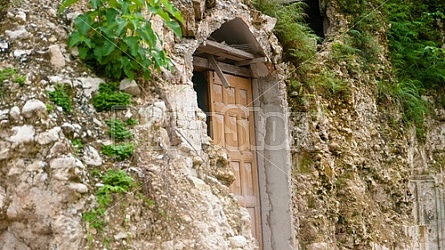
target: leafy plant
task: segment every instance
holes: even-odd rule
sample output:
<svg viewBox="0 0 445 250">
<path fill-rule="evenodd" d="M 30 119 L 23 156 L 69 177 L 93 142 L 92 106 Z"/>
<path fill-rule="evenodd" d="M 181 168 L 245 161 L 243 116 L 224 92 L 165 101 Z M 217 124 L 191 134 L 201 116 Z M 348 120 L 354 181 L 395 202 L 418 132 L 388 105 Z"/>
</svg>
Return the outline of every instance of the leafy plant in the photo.
<svg viewBox="0 0 445 250">
<path fill-rule="evenodd" d="M 84 148 L 84 144 L 80 141 L 82 140 L 78 138 L 74 139 L 71 142 L 75 149 L 75 152 L 78 153 L 79 153 L 80 150 Z"/>
<path fill-rule="evenodd" d="M 127 125 L 131 126 L 136 125 L 138 121 L 137 120 L 133 118 L 129 118 L 126 122 Z"/>
<path fill-rule="evenodd" d="M 145 78 L 149 79 L 151 72 L 150 68 L 160 69 L 161 67 L 172 68 L 172 64 L 162 47 L 163 40 L 153 31 L 150 19 L 154 16 L 160 17 L 166 26 L 172 30 L 177 37 L 182 37 L 180 23 L 184 22 L 179 11 L 167 0 L 127 0 L 123 1 L 109 0 L 89 0 L 89 6 L 90 10 L 86 13 L 78 16 L 74 23 L 74 30 L 69 37 L 67 45 L 71 48 L 77 45 L 79 52 L 79 57 L 91 65 L 101 70 L 109 77 L 116 79 L 121 79 L 123 74 L 133 80 L 136 73 L 143 72 Z M 59 13 L 72 4 L 79 0 L 64 0 L 60 6 Z"/>
<path fill-rule="evenodd" d="M 47 112 L 49 113 L 53 111 L 54 107 L 54 106 L 48 103 L 45 104 Z"/>
<path fill-rule="evenodd" d="M 62 108 L 67 113 L 71 112 L 72 106 L 72 102 L 63 85 L 59 84 L 57 84 L 54 91 L 49 91 L 47 92 L 51 101 Z"/>
<path fill-rule="evenodd" d="M 23 86 L 26 80 L 27 76 L 25 75 L 15 75 L 14 78 L 14 82 L 15 82 L 21 86 Z"/>
<path fill-rule="evenodd" d="M 101 83 L 99 87 L 98 93 L 94 96 L 92 100 L 93 104 L 97 111 L 110 111 L 113 107 L 118 106 L 125 106 L 130 104 L 131 95 L 130 94 L 118 91 L 117 87 L 117 83 L 109 83 L 107 84 Z"/>
<path fill-rule="evenodd" d="M 298 2 L 290 4 L 283 1 L 277 0 L 265 1 L 267 0 L 256 0 L 254 3 L 256 8 L 264 13 L 278 19 L 275 27 L 274 32 L 283 46 L 284 50 L 284 59 L 291 62 L 295 65 L 300 67 L 305 66 L 301 63 L 309 61 L 315 54 L 316 50 L 316 41 L 319 39 L 304 21 L 305 17 L 304 9 L 308 6 L 302 2 Z"/>
<path fill-rule="evenodd" d="M 103 154 L 111 157 L 115 157 L 116 159 L 120 161 L 131 157 L 133 153 L 134 149 L 134 144 L 132 143 L 120 143 L 122 144 L 104 145 L 102 148 L 102 152 Z"/>
<path fill-rule="evenodd" d="M 2 85 L 3 81 L 8 79 L 15 74 L 16 74 L 16 69 L 14 68 L 5 68 L 1 70 L 0 71 L 0 86 Z"/>
<path fill-rule="evenodd" d="M 112 194 L 118 194 L 126 192 L 133 186 L 135 186 L 135 182 L 132 177 L 125 172 L 121 170 L 109 170 L 102 176 L 99 177 L 102 179 L 104 185 L 98 189 L 97 193 L 98 207 L 87 212 L 83 213 L 83 219 L 90 224 L 89 226 L 97 229 L 102 230 L 106 223 L 105 219 L 103 217 L 105 213 L 107 208 L 113 199 Z"/>
<path fill-rule="evenodd" d="M 129 130 L 126 129 L 123 122 L 117 119 L 110 119 L 105 122 L 108 126 L 110 129 L 108 130 L 108 134 L 110 135 L 112 139 L 119 141 L 132 138 L 133 135 L 132 134 Z"/>
</svg>

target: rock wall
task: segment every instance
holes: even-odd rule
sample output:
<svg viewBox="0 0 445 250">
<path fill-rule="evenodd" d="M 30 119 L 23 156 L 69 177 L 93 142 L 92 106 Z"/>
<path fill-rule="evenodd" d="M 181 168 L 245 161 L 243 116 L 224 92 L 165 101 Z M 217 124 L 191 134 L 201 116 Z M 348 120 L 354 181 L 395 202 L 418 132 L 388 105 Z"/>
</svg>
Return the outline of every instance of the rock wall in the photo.
<svg viewBox="0 0 445 250">
<path fill-rule="evenodd" d="M 441 249 L 444 243 L 443 236 L 443 167 L 440 159 L 443 153 L 441 121 L 437 119 L 437 114 L 430 117 L 425 140 L 419 140 L 416 136 L 415 129 L 405 124 L 396 103 L 392 103 L 388 100 L 382 101 L 378 88 L 378 81 L 390 77 L 383 72 L 391 71 L 391 64 L 386 60 L 387 42 L 383 36 L 375 35 L 376 43 L 380 44 L 382 54 L 375 69 L 360 70 L 360 61 L 332 61 L 333 48 L 332 43 L 341 42 L 346 25 L 340 25 L 347 22 L 339 12 L 335 1 L 327 2 L 327 16 L 333 25 L 328 36 L 332 41 L 322 45 L 318 54 L 316 68 L 328 67 L 334 70 L 336 76 L 347 85 L 347 91 L 334 95 L 318 90 L 305 99 L 308 107 L 292 106 L 296 112 L 292 113 L 294 146 L 293 155 L 294 177 L 294 215 L 296 219 L 295 227 L 299 249 Z M 430 106 L 437 106 L 431 97 L 422 97 L 430 101 Z M 439 107 L 436 113 L 443 112 Z M 382 28 L 382 35 L 386 31 Z"/>
<path fill-rule="evenodd" d="M 7 10 L 0 25 L 1 58 L 0 69 L 14 67 L 19 75 L 26 75 L 26 81 L 22 84 L 15 83 L 12 78 L 3 82 L 0 103 L 0 249 L 218 249 L 256 249 L 251 235 L 249 214 L 239 206 L 227 186 L 235 179 L 227 164 L 227 155 L 224 150 L 215 146 L 207 135 L 204 113 L 197 107 L 196 94 L 192 86 L 192 55 L 199 44 L 226 21 L 239 17 L 247 22 L 273 60 L 277 60 L 281 50 L 269 26 L 269 20 L 237 1 L 219 2 L 207 5 L 202 1 L 176 3 L 185 16 L 184 33 L 189 36 L 179 41 L 161 25 L 154 26 L 164 40 L 175 66 L 173 73 L 165 71 L 155 77 L 155 82 L 138 84 L 142 91 L 127 91 L 133 94 L 131 106 L 114 112 L 97 112 L 90 102 L 104 80 L 97 77 L 78 59 L 76 50 L 67 50 L 66 39 L 74 18 L 84 9 L 82 1 L 60 16 L 56 14 L 58 2 L 25 0 Z M 122 196 L 113 196 L 113 202 L 104 214 L 105 226 L 100 229 L 90 226 L 81 215 L 98 207 L 97 189 L 104 185 L 97 175 L 108 169 L 125 170 L 139 183 L 138 187 Z M 131 130 L 134 136 L 135 152 L 130 160 L 118 161 L 100 153 L 102 147 L 113 142 L 108 136 L 105 121 L 113 117 L 134 118 L 139 122 Z M 48 91 L 53 91 L 58 83 L 69 89 L 74 108 L 70 114 L 58 106 L 51 110 Z M 84 146 L 80 150 L 74 143 L 79 140 Z"/>
<path fill-rule="evenodd" d="M 67 49 L 66 41 L 73 19 L 85 8 L 79 3 L 59 17 L 56 13 L 58 2 L 24 0 L 0 14 L 0 70 L 9 67 L 17 68 L 17 74 L 26 76 L 24 83 L 20 84 L 10 79 L 3 82 L 0 94 L 0 249 L 216 249 L 256 249 L 250 230 L 250 219 L 247 211 L 239 206 L 228 188 L 235 178 L 229 168 L 226 151 L 214 145 L 208 136 L 204 113 L 197 107 L 196 94 L 191 81 L 193 69 L 192 56 L 197 47 L 226 22 L 238 17 L 244 21 L 279 74 L 280 85 L 285 77 L 280 61 L 281 49 L 272 31 L 273 19 L 266 17 L 239 1 L 175 1 L 184 16 L 183 39 L 179 40 L 159 23 L 154 25 L 165 42 L 165 48 L 172 58 L 175 68 L 173 72 L 164 71 L 148 83 L 141 80 L 138 87 L 132 87 L 132 106 L 113 112 L 97 112 L 90 102 L 104 80 L 99 78 L 78 59 L 76 51 Z M 444 247 L 443 167 L 445 147 L 443 110 L 438 108 L 430 120 L 426 139 L 422 143 L 416 139 L 414 131 L 395 122 L 400 115 L 395 106 L 378 104 L 377 78 L 383 77 L 381 71 L 350 75 L 345 63 L 332 66 L 348 85 L 351 92 L 347 95 L 333 97 L 316 92 L 308 98 L 308 107 L 295 107 L 292 96 L 288 99 L 292 109 L 289 115 L 293 140 L 292 151 L 293 224 L 295 232 L 294 249 L 439 249 Z M 108 169 L 125 170 L 138 182 L 138 187 L 122 196 L 115 196 L 105 215 L 106 226 L 101 230 L 93 229 L 81 215 L 98 206 L 97 189 L 103 184 L 96 174 Z M 100 153 L 102 146 L 111 144 L 105 121 L 112 117 L 135 118 L 139 123 L 131 128 L 136 148 L 132 158 L 121 162 Z M 69 88 L 74 110 L 66 114 L 61 107 L 47 108 L 50 103 L 47 91 L 53 91 L 58 83 Z M 327 13 L 331 25 L 329 34 L 341 33 L 346 20 L 329 1 Z M 326 42 L 318 56 L 316 67 L 329 65 L 330 43 Z M 80 139 L 84 146 L 80 151 L 73 142 Z M 383 58 L 378 66 L 390 68 L 389 63 Z M 383 48 L 386 41 L 379 40 Z"/>
</svg>

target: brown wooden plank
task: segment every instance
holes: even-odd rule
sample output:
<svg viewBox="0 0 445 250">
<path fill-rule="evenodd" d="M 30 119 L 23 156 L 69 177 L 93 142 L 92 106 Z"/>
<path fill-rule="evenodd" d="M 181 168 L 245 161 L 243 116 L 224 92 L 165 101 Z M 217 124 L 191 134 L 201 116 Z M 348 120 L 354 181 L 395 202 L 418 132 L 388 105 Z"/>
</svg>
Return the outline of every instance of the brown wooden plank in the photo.
<svg viewBox="0 0 445 250">
<path fill-rule="evenodd" d="M 241 66 L 248 65 L 256 63 L 264 63 L 268 61 L 266 57 L 260 57 L 252 59 L 249 60 L 245 60 L 234 63 L 235 66 Z"/>
<path fill-rule="evenodd" d="M 250 69 L 246 68 L 243 68 L 224 63 L 220 62 L 216 62 L 220 68 L 222 72 L 231 74 L 244 77 L 251 77 L 251 73 Z M 217 70 L 209 63 L 208 59 L 195 56 L 193 58 L 193 64 L 195 68 Z"/>
<path fill-rule="evenodd" d="M 217 62 L 213 56 L 214 55 L 209 55 L 208 58 L 208 60 L 210 64 L 215 70 L 216 73 L 221 81 L 223 85 L 226 89 L 230 87 L 230 85 L 228 81 L 222 71 Z"/>
<path fill-rule="evenodd" d="M 238 61 L 253 59 L 255 58 L 255 55 L 251 53 L 238 49 L 230 47 L 230 46 L 218 43 L 218 42 L 206 40 L 203 44 L 198 47 L 197 52 L 206 53 L 216 56 L 218 56 L 233 60 Z"/>
</svg>

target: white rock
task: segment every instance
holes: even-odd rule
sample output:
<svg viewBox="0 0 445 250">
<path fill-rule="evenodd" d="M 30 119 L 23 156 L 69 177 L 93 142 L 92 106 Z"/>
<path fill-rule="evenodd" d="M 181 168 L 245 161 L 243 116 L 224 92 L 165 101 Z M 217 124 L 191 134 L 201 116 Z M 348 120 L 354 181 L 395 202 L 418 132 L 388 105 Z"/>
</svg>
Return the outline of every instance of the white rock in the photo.
<svg viewBox="0 0 445 250">
<path fill-rule="evenodd" d="M 59 127 L 55 127 L 51 129 L 36 136 L 36 141 L 40 144 L 42 145 L 50 143 L 58 140 L 59 138 L 59 132 L 61 132 L 61 128 Z"/>
<path fill-rule="evenodd" d="M 46 105 L 42 102 L 39 100 L 33 99 L 27 101 L 22 109 L 22 112 L 25 117 L 29 118 L 31 117 L 37 113 L 46 112 Z"/>
<path fill-rule="evenodd" d="M 198 178 L 193 176 L 188 176 L 188 178 L 193 184 L 196 189 L 203 192 L 210 192 L 210 186 L 205 183 L 205 182 Z"/>
<path fill-rule="evenodd" d="M 0 160 L 3 160 L 8 159 L 10 155 L 9 156 L 10 150 L 10 143 L 6 142 L 0 141 Z"/>
<path fill-rule="evenodd" d="M 91 97 L 93 93 L 97 91 L 99 88 L 100 83 L 104 83 L 105 82 L 104 80 L 100 78 L 83 77 L 81 78 L 77 78 L 82 84 L 83 90 L 84 88 L 84 93 L 86 97 Z"/>
<path fill-rule="evenodd" d="M 16 120 L 20 120 L 20 111 L 19 107 L 15 106 L 13 107 L 12 107 L 9 114 L 10 114 L 10 116 L 12 119 L 18 121 Z"/>
<path fill-rule="evenodd" d="M 8 36 L 11 40 L 22 39 L 28 38 L 30 34 L 29 33 L 25 28 L 24 26 L 19 26 L 17 30 L 12 31 L 10 30 L 6 30 L 5 32 L 6 36 Z"/>
<path fill-rule="evenodd" d="M 79 55 L 78 47 L 73 47 L 71 50 L 71 55 L 74 57 L 78 57 Z"/>
<path fill-rule="evenodd" d="M 231 237 L 230 236 L 229 241 L 232 247 L 241 248 L 243 248 L 247 243 L 247 241 L 245 237 L 243 236 L 233 236 L 235 237 Z"/>
<path fill-rule="evenodd" d="M 118 234 L 114 235 L 114 239 L 117 240 L 126 239 L 128 235 L 127 234 L 126 232 L 119 232 Z"/>
<path fill-rule="evenodd" d="M 16 18 L 24 23 L 26 22 L 26 17 L 27 19 L 26 13 L 22 11 L 18 11 L 17 15 L 16 13 Z"/>
<path fill-rule="evenodd" d="M 86 164 L 90 166 L 100 166 L 102 163 L 102 159 L 99 154 L 97 150 L 94 147 L 88 146 L 84 148 L 84 154 L 82 158 L 82 159 L 84 162 Z"/>
<path fill-rule="evenodd" d="M 93 119 L 93 123 L 97 125 L 98 127 L 102 127 L 103 125 L 98 119 L 94 118 Z"/>
<path fill-rule="evenodd" d="M 76 12 L 70 12 L 72 13 L 68 13 L 67 16 L 66 14 L 67 20 L 72 21 L 79 15 L 82 13 Z"/>
<path fill-rule="evenodd" d="M 126 78 L 120 82 L 119 89 L 120 90 L 124 92 L 128 93 L 134 96 L 140 95 L 141 93 L 141 91 L 137 84 L 135 80 L 130 81 L 130 79 Z"/>
<path fill-rule="evenodd" d="M 3 209 L 5 205 L 6 193 L 3 187 L 0 187 L 0 210 L 4 210 Z"/>
<path fill-rule="evenodd" d="M 76 167 L 76 160 L 74 157 L 70 156 L 68 157 L 66 157 L 56 158 L 50 161 L 50 168 L 53 169 L 71 169 Z"/>
<path fill-rule="evenodd" d="M 34 137 L 35 131 L 34 127 L 30 125 L 25 125 L 21 126 L 17 126 L 12 128 L 11 130 L 12 130 L 14 135 L 7 139 L 8 141 L 18 143 L 22 143 L 29 142 L 33 141 Z"/>
<path fill-rule="evenodd" d="M 166 107 L 164 102 L 155 102 L 153 106 L 143 107 L 138 109 L 139 115 L 140 115 L 139 124 L 141 125 L 145 125 L 146 127 L 150 127 L 154 124 L 159 123 L 159 124 L 163 122 L 165 118 Z"/>
<path fill-rule="evenodd" d="M 328 244 L 324 242 L 317 242 L 319 243 L 314 243 L 307 246 L 307 249 L 310 250 L 328 250 L 329 248 L 328 249 Z"/>
<path fill-rule="evenodd" d="M 0 110 L 0 120 L 6 120 L 8 119 L 9 109 L 4 109 L 6 110 Z"/>
<path fill-rule="evenodd" d="M 15 50 L 13 51 L 13 55 L 15 58 L 19 58 L 27 56 L 29 53 L 29 51 L 25 50 Z"/>
<path fill-rule="evenodd" d="M 48 78 L 51 84 L 52 83 L 58 83 L 62 82 L 63 78 L 64 77 L 56 75 L 54 76 L 48 76 Z M 54 88 L 51 90 L 49 91 L 54 91 Z"/>
<path fill-rule="evenodd" d="M 58 45 L 52 45 L 50 46 L 49 47 L 49 52 L 51 57 L 50 60 L 51 64 L 57 68 L 61 68 L 65 66 L 66 65 L 64 56 L 63 55 L 60 49 L 60 46 Z"/>
<path fill-rule="evenodd" d="M 71 132 L 74 132 L 75 131 L 75 127 L 74 126 L 70 124 L 65 122 L 65 124 L 64 122 L 61 126 L 62 128 L 67 130 Z"/>
<path fill-rule="evenodd" d="M 88 187 L 85 185 L 81 183 L 70 183 L 68 187 L 70 187 L 68 188 L 79 193 L 87 193 L 88 191 Z"/>
<path fill-rule="evenodd" d="M 26 168 L 27 171 L 37 171 L 44 168 L 47 164 L 47 163 L 43 161 L 38 161 L 39 160 L 32 162 L 33 163 L 27 165 Z"/>
</svg>

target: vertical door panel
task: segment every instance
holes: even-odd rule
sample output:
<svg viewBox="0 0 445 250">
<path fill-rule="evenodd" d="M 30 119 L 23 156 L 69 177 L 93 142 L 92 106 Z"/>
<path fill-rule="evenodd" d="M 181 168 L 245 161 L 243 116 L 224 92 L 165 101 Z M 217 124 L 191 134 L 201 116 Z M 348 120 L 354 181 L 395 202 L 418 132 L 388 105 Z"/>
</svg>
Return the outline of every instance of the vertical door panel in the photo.
<svg viewBox="0 0 445 250">
<path fill-rule="evenodd" d="M 252 98 L 252 91 L 250 79 L 226 75 L 231 87 L 227 89 L 223 87 L 220 80 L 214 72 L 209 72 L 210 96 L 210 108 L 212 120 L 211 125 L 211 135 L 215 143 L 227 149 L 230 163 L 236 178 L 230 187 L 231 191 L 235 196 L 240 205 L 246 207 L 251 216 L 251 223 L 252 233 L 255 237 L 261 249 L 261 241 L 260 207 L 259 200 L 258 179 L 255 152 L 253 152 L 255 140 L 254 134 L 254 125 Z"/>
</svg>

